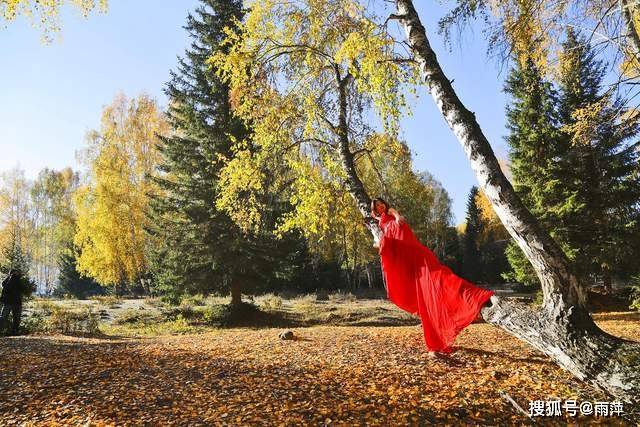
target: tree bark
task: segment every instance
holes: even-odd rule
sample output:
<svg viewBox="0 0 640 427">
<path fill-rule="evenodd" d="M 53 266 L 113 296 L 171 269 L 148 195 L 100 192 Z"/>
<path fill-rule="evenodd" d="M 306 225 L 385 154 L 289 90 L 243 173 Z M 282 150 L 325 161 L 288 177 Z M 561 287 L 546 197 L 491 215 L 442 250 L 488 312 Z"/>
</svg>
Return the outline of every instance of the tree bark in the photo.
<svg viewBox="0 0 640 427">
<path fill-rule="evenodd" d="M 347 86 L 353 78 L 350 74 L 342 77 L 339 70 L 336 65 L 335 72 L 338 86 L 339 108 L 339 114 L 337 130 L 338 135 L 339 154 L 343 169 L 346 173 L 347 177 L 345 184 L 346 188 L 355 200 L 358 208 L 365 219 L 365 224 L 372 234 L 376 244 L 378 244 L 382 236 L 382 232 L 378 225 L 378 221 L 370 215 L 370 211 L 371 199 L 367 193 L 361 180 L 357 173 L 355 166 L 354 155 L 350 148 L 349 133 L 347 120 L 348 108 Z"/>
<path fill-rule="evenodd" d="M 484 319 L 532 345 L 579 378 L 621 400 L 638 404 L 640 393 L 640 343 L 620 339 L 604 332 L 594 323 L 586 307 L 587 296 L 563 251 L 526 208 L 501 170 L 492 148 L 476 120 L 475 115 L 463 105 L 440 66 L 411 0 L 396 0 L 397 14 L 392 17 L 398 19 L 405 29 L 407 40 L 428 89 L 445 120 L 463 147 L 478 180 L 503 224 L 531 262 L 541 283 L 544 296 L 542 309 L 534 311 L 525 305 L 492 296 L 490 305 L 480 310 Z"/>
<path fill-rule="evenodd" d="M 236 307 L 240 305 L 241 305 L 242 300 L 241 299 L 241 289 L 238 281 L 233 279 L 232 279 L 230 288 L 231 294 L 231 306 Z"/>
<path fill-rule="evenodd" d="M 627 31 L 627 35 L 626 37 L 632 49 L 634 55 L 637 57 L 640 55 L 640 36 L 636 28 L 633 18 L 632 7 L 627 0 L 619 0 L 621 11 Z"/>
</svg>

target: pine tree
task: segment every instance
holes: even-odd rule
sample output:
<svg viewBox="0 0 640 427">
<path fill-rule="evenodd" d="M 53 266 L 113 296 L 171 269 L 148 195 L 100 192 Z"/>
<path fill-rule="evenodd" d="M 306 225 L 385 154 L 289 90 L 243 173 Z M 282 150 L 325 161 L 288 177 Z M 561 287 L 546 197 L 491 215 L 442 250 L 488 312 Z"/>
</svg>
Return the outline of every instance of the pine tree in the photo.
<svg viewBox="0 0 640 427">
<path fill-rule="evenodd" d="M 466 218 L 466 227 L 462 238 L 463 244 L 463 273 L 465 278 L 472 281 L 479 281 L 482 277 L 482 270 L 481 259 L 478 244 L 478 238 L 482 232 L 482 223 L 480 217 L 480 211 L 476 203 L 476 199 L 478 192 L 478 187 L 473 185 L 468 196 Z"/>
<path fill-rule="evenodd" d="M 624 99 L 603 90 L 603 81 L 606 71 L 606 64 L 596 59 L 596 54 L 584 37 L 569 29 L 564 43 L 561 61 L 559 110 L 562 129 L 561 146 L 563 150 L 560 156 L 563 172 L 562 183 L 563 193 L 559 203 L 552 210 L 560 220 L 556 225 L 559 237 L 573 256 L 578 273 L 583 277 L 591 276 L 602 278 L 606 287 L 610 287 L 612 275 L 628 277 L 637 270 L 635 260 L 640 252 L 639 214 L 638 207 L 640 200 L 640 178 L 637 173 L 638 153 L 630 140 L 638 135 L 638 119 L 636 115 L 624 115 Z"/>
<path fill-rule="evenodd" d="M 60 297 L 67 295 L 71 295 L 77 298 L 82 299 L 92 296 L 105 294 L 105 289 L 99 285 L 96 281 L 91 278 L 81 276 L 77 269 L 77 259 L 76 255 L 77 249 L 70 244 L 65 250 L 61 251 L 58 260 L 59 275 L 58 280 L 58 284 L 54 291 L 54 295 Z"/>
<path fill-rule="evenodd" d="M 177 298 L 180 294 L 194 292 L 221 292 L 231 290 L 233 304 L 239 304 L 241 292 L 249 292 L 259 287 L 267 287 L 274 278 L 274 271 L 281 267 L 278 260 L 296 245 L 288 238 L 278 241 L 265 233 L 257 236 L 244 235 L 225 213 L 216 209 L 215 202 L 218 192 L 218 173 L 223 165 L 221 156 L 230 157 L 233 142 L 247 140 L 250 131 L 232 113 L 228 86 L 219 79 L 206 61 L 218 48 L 225 36 L 223 28 L 242 18 L 242 2 L 238 0 L 204 0 L 194 13 L 188 16 L 186 28 L 193 41 L 184 58 L 180 58 L 177 72 L 171 72 L 171 79 L 165 90 L 170 100 L 168 116 L 175 133 L 161 140 L 159 148 L 163 159 L 160 168 L 161 176 L 155 179 L 161 190 L 151 203 L 153 224 L 148 230 L 154 241 L 151 258 L 156 286 L 159 292 Z M 276 205 L 277 200 L 271 204 L 265 201 L 265 211 Z M 273 218 L 279 212 L 274 208 L 273 215 L 264 216 Z"/>
<path fill-rule="evenodd" d="M 505 88 L 514 98 L 507 112 L 514 187 L 527 206 L 561 246 L 581 280 L 586 283 L 589 276 L 602 278 L 607 286 L 615 272 L 626 277 L 637 269 L 633 260 L 640 253 L 639 214 L 640 189 L 637 169 L 638 153 L 629 140 L 638 134 L 638 117 L 624 112 L 624 99 L 603 91 L 603 80 L 606 68 L 583 38 L 570 29 L 563 44 L 557 92 L 541 75 L 531 62 L 513 70 Z M 511 240 L 506 252 L 512 269 L 504 278 L 530 284 L 537 283 L 532 267 L 518 246 Z"/>
<path fill-rule="evenodd" d="M 556 203 L 557 188 L 562 185 L 558 178 L 561 172 L 561 165 L 556 162 L 558 155 L 558 120 L 555 105 L 557 101 L 557 94 L 551 83 L 547 82 L 533 60 L 529 58 L 522 62 L 518 61 L 507 80 L 504 89 L 512 98 L 511 104 L 507 107 L 507 126 L 509 133 L 506 140 L 510 148 L 509 154 L 514 188 L 526 206 L 548 230 L 555 220 L 549 207 Z M 504 279 L 511 280 L 530 285 L 536 284 L 538 280 L 530 263 L 518 245 L 512 239 L 505 251 L 511 267 L 511 271 L 502 275 Z"/>
</svg>

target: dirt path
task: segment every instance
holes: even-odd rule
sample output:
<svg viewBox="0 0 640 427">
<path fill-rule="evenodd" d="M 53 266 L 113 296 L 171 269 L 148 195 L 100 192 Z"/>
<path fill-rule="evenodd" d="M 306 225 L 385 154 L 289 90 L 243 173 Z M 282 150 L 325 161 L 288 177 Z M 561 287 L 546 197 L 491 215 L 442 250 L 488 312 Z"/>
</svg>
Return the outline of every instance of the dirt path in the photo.
<svg viewBox="0 0 640 427">
<path fill-rule="evenodd" d="M 274 425 L 329 425 L 484 424 L 521 424 L 529 422 L 499 392 L 506 393 L 528 412 L 530 401 L 574 398 L 580 401 L 611 400 L 582 386 L 539 353 L 503 332 L 487 324 L 473 324 L 463 331 L 456 342 L 457 350 L 449 360 L 431 359 L 426 355 L 420 326 L 386 327 L 350 327 L 328 326 L 293 329 L 299 340 L 281 341 L 277 336 L 280 329 L 240 329 L 220 330 L 205 334 L 141 339 L 94 339 L 57 336 L 0 339 L 0 425 L 132 425 Z M 611 332 L 631 339 L 640 335 L 640 319 L 637 315 L 601 315 L 600 325 Z M 628 426 L 619 418 L 569 417 L 565 420 L 582 425 L 592 422 Z M 537 417 L 536 422 L 551 423 L 553 419 Z"/>
</svg>

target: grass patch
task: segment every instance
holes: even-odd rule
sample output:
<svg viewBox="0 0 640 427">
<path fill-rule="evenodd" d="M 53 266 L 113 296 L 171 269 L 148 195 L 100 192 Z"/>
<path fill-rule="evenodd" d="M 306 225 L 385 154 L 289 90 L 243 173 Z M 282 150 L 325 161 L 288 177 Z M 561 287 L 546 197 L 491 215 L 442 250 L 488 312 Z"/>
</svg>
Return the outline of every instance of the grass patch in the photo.
<svg viewBox="0 0 640 427">
<path fill-rule="evenodd" d="M 184 296 L 181 300 L 181 304 L 179 305 L 198 306 L 204 306 L 206 305 L 206 301 L 205 297 L 201 294 L 195 294 L 197 295 L 192 295 Z"/>
<path fill-rule="evenodd" d="M 329 301 L 335 302 L 344 303 L 356 302 L 357 300 L 356 296 L 349 292 L 344 293 L 340 291 L 336 292 L 328 295 Z"/>
<path fill-rule="evenodd" d="M 185 319 L 180 316 L 173 320 L 148 323 L 140 322 L 133 322 L 118 324 L 101 324 L 100 329 L 104 334 L 113 336 L 136 337 L 146 337 L 168 335 L 176 335 L 189 334 L 206 331 L 212 328 L 208 328 L 195 326 Z"/>
<path fill-rule="evenodd" d="M 117 325 L 132 324 L 139 324 L 146 325 L 163 321 L 162 320 L 162 317 L 157 313 L 152 312 L 148 310 L 132 309 L 128 309 L 121 312 L 117 315 L 113 321 L 113 323 Z"/>
</svg>

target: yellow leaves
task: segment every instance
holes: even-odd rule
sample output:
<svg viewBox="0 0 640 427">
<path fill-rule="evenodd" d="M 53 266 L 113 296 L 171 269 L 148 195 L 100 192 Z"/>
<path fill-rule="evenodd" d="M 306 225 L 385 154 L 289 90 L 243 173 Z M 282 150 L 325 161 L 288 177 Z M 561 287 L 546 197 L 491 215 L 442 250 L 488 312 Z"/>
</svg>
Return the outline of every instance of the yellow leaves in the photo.
<svg viewBox="0 0 640 427">
<path fill-rule="evenodd" d="M 66 0 L 2 0 L 0 3 L 0 17 L 7 21 L 13 21 L 18 16 L 22 15 L 27 17 L 36 25 L 40 26 L 43 31 L 43 41 L 51 41 L 51 34 L 59 30 L 59 19 L 60 11 Z M 86 17 L 93 11 L 105 12 L 108 4 L 108 0 L 71 0 L 67 2 L 80 11 Z"/>
<path fill-rule="evenodd" d="M 595 128 L 600 121 L 598 118 L 610 103 L 611 101 L 609 96 L 603 96 L 601 99 L 584 107 L 575 109 L 571 115 L 574 122 L 563 126 L 561 130 L 571 135 L 571 144 L 574 146 L 591 146 L 593 139 L 597 134 L 597 129 Z"/>
<path fill-rule="evenodd" d="M 90 132 L 88 154 L 85 161 L 89 171 L 90 183 L 78 189 L 75 195 L 78 227 L 74 240 L 80 251 L 78 258 L 78 270 L 85 275 L 93 277 L 101 284 L 111 285 L 135 280 L 146 267 L 145 250 L 146 241 L 144 227 L 147 223 L 148 193 L 159 191 L 147 178 L 147 174 L 154 175 L 159 156 L 156 147 L 156 134 L 165 135 L 170 131 L 162 113 L 153 99 L 145 95 L 129 100 L 123 95 L 118 95 L 112 104 L 104 108 L 100 132 Z"/>
<path fill-rule="evenodd" d="M 479 243 L 482 244 L 487 243 L 490 239 L 497 240 L 507 239 L 510 237 L 506 229 L 496 214 L 491 203 L 485 193 L 481 188 L 476 196 L 475 202 L 480 211 L 480 218 L 483 224 L 483 231 L 481 236 L 479 236 Z"/>
<path fill-rule="evenodd" d="M 541 0 L 521 0 L 517 1 L 501 0 L 493 0 L 488 3 L 493 14 L 500 19 L 506 41 L 512 46 L 517 58 L 523 66 L 529 58 L 540 70 L 547 70 L 549 61 L 548 56 L 558 41 L 557 34 L 548 23 L 563 16 L 567 3 L 563 1 Z"/>
<path fill-rule="evenodd" d="M 321 425 L 329 419 L 336 425 L 518 425 L 531 423 L 500 394 L 506 393 L 526 410 L 533 399 L 608 400 L 599 391 L 588 388 L 527 344 L 490 325 L 473 324 L 457 340 L 459 348 L 450 361 L 427 359 L 420 325 L 379 327 L 323 326 L 295 329 L 300 341 L 279 341 L 273 328 L 216 330 L 211 333 L 124 340 L 64 337 L 18 338 L 0 348 L 2 374 L 11 376 L 16 387 L 4 387 L 1 392 L 0 420 L 11 425 L 35 424 L 56 425 L 125 425 L 142 423 L 152 425 L 213 425 L 224 420 L 235 425 Z M 594 320 L 604 329 L 619 336 L 637 337 L 640 323 L 637 318 L 600 320 L 597 313 Z M 557 424 L 590 424 L 594 417 L 556 418 Z M 70 347 L 79 350 L 69 357 Z M 621 419 L 611 418 L 613 424 Z"/>
<path fill-rule="evenodd" d="M 341 251 L 346 264 L 353 265 L 367 261 L 376 255 L 352 195 L 348 193 L 347 176 L 339 144 L 347 145 L 351 153 L 356 153 L 355 166 L 368 190 L 385 186 L 374 169 L 382 163 L 391 164 L 401 157 L 406 166 L 407 151 L 397 140 L 398 124 L 402 113 L 408 110 L 404 95 L 405 89 L 417 83 L 418 73 L 413 64 L 396 60 L 393 40 L 358 1 L 308 0 L 297 2 L 270 0 L 249 2 L 249 12 L 236 28 L 227 30 L 225 49 L 212 56 L 208 62 L 229 85 L 234 113 L 250 124 L 252 131 L 249 151 L 238 151 L 221 172 L 220 191 L 216 206 L 226 211 L 244 231 L 257 230 L 261 221 L 260 194 L 276 193 L 291 201 L 294 210 L 280 220 L 275 232 L 280 235 L 294 228 L 300 229 L 312 242 L 312 251 L 333 256 Z M 380 121 L 370 120 L 375 112 Z"/>
<path fill-rule="evenodd" d="M 235 152 L 235 156 L 226 163 L 219 176 L 219 186 L 221 190 L 215 203 L 217 208 L 226 212 L 232 220 L 238 224 L 245 232 L 256 231 L 260 228 L 262 207 L 257 196 L 263 189 L 264 175 L 256 158 L 246 149 L 239 148 Z"/>
</svg>

